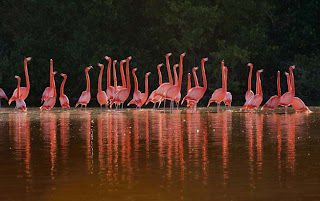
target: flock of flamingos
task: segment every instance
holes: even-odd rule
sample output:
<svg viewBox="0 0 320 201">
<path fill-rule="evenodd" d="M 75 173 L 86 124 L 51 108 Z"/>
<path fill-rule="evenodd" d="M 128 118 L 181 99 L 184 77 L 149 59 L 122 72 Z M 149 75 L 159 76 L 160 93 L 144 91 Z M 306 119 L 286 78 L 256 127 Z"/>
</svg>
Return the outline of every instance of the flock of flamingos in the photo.
<svg viewBox="0 0 320 201">
<path fill-rule="evenodd" d="M 173 68 L 175 83 L 173 81 L 169 59 L 169 57 L 173 54 L 169 53 L 165 55 L 166 60 L 166 64 L 169 80 L 166 84 L 162 82 L 162 75 L 160 69 L 164 64 L 159 64 L 157 67 L 159 79 L 159 87 L 155 90 L 149 96 L 148 91 L 148 77 L 152 72 L 145 73 L 145 92 L 141 93 L 138 88 L 138 82 L 135 74 L 137 68 L 132 69 L 132 74 L 135 85 L 132 99 L 127 105 L 134 104 L 139 108 L 150 102 L 154 103 L 153 109 L 158 102 L 158 108 L 163 101 L 165 106 L 165 100 L 170 100 L 170 110 L 173 111 L 175 102 L 178 108 L 181 97 L 181 87 L 183 71 L 183 60 L 186 54 L 182 53 L 180 56 L 180 60 L 179 64 L 175 64 Z M 104 69 L 104 65 L 99 63 L 100 71 L 98 82 L 98 87 L 97 100 L 101 106 L 110 106 L 115 105 L 115 110 L 119 107 L 123 107 L 124 102 L 128 99 L 131 90 L 130 81 L 129 63 L 132 58 L 131 56 L 124 60 L 120 60 L 120 69 L 122 81 L 122 86 L 117 86 L 116 67 L 117 60 L 112 61 L 110 57 L 106 56 L 105 58 L 108 62 L 107 73 L 107 87 L 106 91 L 102 91 L 102 78 Z M 287 79 L 288 91 L 281 96 L 280 81 L 280 72 L 277 73 L 277 86 L 278 94 L 273 96 L 262 106 L 261 110 L 267 109 L 273 111 L 280 105 L 285 107 L 285 113 L 287 113 L 287 109 L 290 105 L 297 111 L 302 111 L 311 112 L 302 100 L 295 96 L 295 88 L 293 71 L 296 66 L 289 66 L 289 73 L 285 72 Z M 187 106 L 196 109 L 199 101 L 203 96 L 207 88 L 207 82 L 204 64 L 209 59 L 204 57 L 201 61 L 201 66 L 203 86 L 199 86 L 196 73 L 197 67 L 193 68 L 192 72 L 194 78 L 195 86 L 191 88 L 191 77 L 189 72 L 188 75 L 187 95 L 182 100 L 181 104 L 187 101 Z M 20 87 L 21 79 L 19 76 L 15 76 L 18 82 L 17 87 L 14 91 L 12 96 L 9 101 L 4 91 L 0 88 L 0 102 L 2 98 L 8 100 L 9 106 L 12 101 L 16 101 L 16 109 L 23 111 L 27 110 L 26 104 L 24 100 L 28 97 L 30 86 L 27 64 L 32 58 L 29 57 L 24 60 L 24 66 L 26 81 L 26 87 Z M 251 89 L 251 83 L 253 64 L 249 63 L 250 70 L 248 78 L 248 89 L 245 95 L 245 103 L 241 109 L 252 111 L 258 109 L 262 102 L 263 96 L 260 75 L 263 71 L 263 69 L 256 71 L 256 95 Z M 228 68 L 224 65 L 224 61 L 221 62 L 222 80 L 222 88 L 216 89 L 213 93 L 208 103 L 208 107 L 213 102 L 217 102 L 217 111 L 218 113 L 221 102 L 231 107 L 232 97 L 231 93 L 227 91 L 227 82 Z M 45 88 L 41 100 L 43 103 L 39 110 L 51 110 L 55 105 L 57 96 L 54 76 L 57 72 L 53 70 L 53 61 L 51 58 L 50 63 L 50 86 Z M 79 105 L 86 107 L 91 98 L 89 71 L 94 67 L 90 66 L 85 69 L 87 88 L 82 93 L 75 107 Z M 68 98 L 64 93 L 64 88 L 67 78 L 66 74 L 61 73 L 63 81 L 60 87 L 60 95 L 59 100 L 62 108 L 70 108 Z M 111 86 L 111 64 L 113 67 L 113 72 L 114 86 Z M 126 64 L 126 72 L 124 72 L 123 64 Z M 179 77 L 176 73 L 179 66 Z"/>
</svg>

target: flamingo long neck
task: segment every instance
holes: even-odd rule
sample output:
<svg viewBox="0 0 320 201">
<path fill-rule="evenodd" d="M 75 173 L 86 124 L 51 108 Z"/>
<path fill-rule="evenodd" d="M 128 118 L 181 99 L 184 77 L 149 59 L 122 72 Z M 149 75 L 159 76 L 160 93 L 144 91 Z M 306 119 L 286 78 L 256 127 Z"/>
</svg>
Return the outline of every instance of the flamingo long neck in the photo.
<svg viewBox="0 0 320 201">
<path fill-rule="evenodd" d="M 291 81 L 291 86 L 292 90 L 291 88 L 293 96 L 295 96 L 295 85 L 294 80 L 293 69 L 290 69 Z"/>
<path fill-rule="evenodd" d="M 52 86 L 54 90 L 54 97 L 56 97 L 56 87 L 54 78 L 54 74 L 52 72 Z"/>
<path fill-rule="evenodd" d="M 159 87 L 162 83 L 162 75 L 160 69 L 160 67 L 157 68 L 158 72 L 159 82 Z"/>
<path fill-rule="evenodd" d="M 53 85 L 53 61 L 54 60 L 50 59 L 50 86 L 52 89 Z"/>
<path fill-rule="evenodd" d="M 131 87 L 130 82 L 129 67 L 129 63 L 130 61 L 129 58 L 126 62 L 126 72 L 127 86 L 127 90 L 128 88 L 130 92 Z"/>
<path fill-rule="evenodd" d="M 111 78 L 110 74 L 111 68 L 111 59 L 110 57 L 108 61 L 107 76 L 107 87 L 110 87 L 111 85 Z"/>
<path fill-rule="evenodd" d="M 166 63 L 168 75 L 169 81 L 170 84 L 173 85 L 173 80 L 170 67 L 169 56 L 166 56 Z"/>
<path fill-rule="evenodd" d="M 126 83 L 124 71 L 123 67 L 123 63 L 121 61 L 120 63 L 120 70 L 122 82 L 122 87 L 126 88 Z"/>
<path fill-rule="evenodd" d="M 24 66 L 26 81 L 26 88 L 29 93 L 30 88 L 30 84 L 28 72 L 27 64 L 28 60 L 25 60 L 24 62 Z"/>
<path fill-rule="evenodd" d="M 63 96 L 64 94 L 64 87 L 66 82 L 67 76 L 64 76 L 64 78 L 60 87 L 60 96 Z"/>
<path fill-rule="evenodd" d="M 292 90 L 290 79 L 290 77 L 288 73 L 286 73 L 287 80 L 288 92 L 291 92 Z"/>
<path fill-rule="evenodd" d="M 201 62 L 201 66 L 203 81 L 204 88 L 206 91 L 207 87 L 207 82 L 205 70 L 204 65 L 205 61 L 203 61 Z"/>
<path fill-rule="evenodd" d="M 134 80 L 135 86 L 134 91 L 137 92 L 138 90 L 138 82 L 137 77 L 134 70 L 132 72 Z"/>
<path fill-rule="evenodd" d="M 248 79 L 248 91 L 251 91 L 251 86 L 252 74 L 253 66 L 251 65 L 249 66 L 250 68 Z"/>
<path fill-rule="evenodd" d="M 256 92 L 256 94 L 261 95 L 263 95 L 262 90 L 261 81 L 260 76 L 260 72 L 257 72 L 257 84 L 258 88 L 257 86 L 258 92 Z"/>
<path fill-rule="evenodd" d="M 99 67 L 102 68 L 100 70 L 98 82 L 98 92 L 102 91 L 102 78 L 103 74 L 104 66 Z"/>
<path fill-rule="evenodd" d="M 19 100 L 20 94 L 20 87 L 21 79 L 22 78 L 18 77 L 17 91 L 17 96 Z"/>
<path fill-rule="evenodd" d="M 195 86 L 198 87 L 199 86 L 198 79 L 196 74 L 196 70 L 195 67 L 192 71 L 195 83 Z"/>
<path fill-rule="evenodd" d="M 86 91 L 90 92 L 90 80 L 88 72 L 88 70 L 86 70 L 86 72 L 84 73 L 86 73 L 87 87 Z"/>
<path fill-rule="evenodd" d="M 225 91 L 227 91 L 227 82 L 228 70 L 226 67 L 224 73 L 226 74 L 224 75 L 225 77 L 224 83 L 225 87 Z"/>
<path fill-rule="evenodd" d="M 116 62 L 114 62 L 113 65 L 113 74 L 114 84 L 114 88 L 117 89 L 117 80 L 116 71 L 116 67 L 115 69 Z"/>
<path fill-rule="evenodd" d="M 180 56 L 179 72 L 179 81 L 178 86 L 181 91 L 182 78 L 183 72 L 183 60 L 184 56 Z"/>
<path fill-rule="evenodd" d="M 222 89 L 225 93 L 226 91 L 226 75 L 225 71 L 226 73 L 226 68 L 224 68 L 222 72 L 223 75 L 221 76 L 223 77 L 222 84 Z"/>
<path fill-rule="evenodd" d="M 280 73 L 278 70 L 277 81 L 277 85 L 278 97 L 280 98 L 281 97 L 281 93 L 280 82 Z"/>
<path fill-rule="evenodd" d="M 148 97 L 148 78 L 149 74 L 146 74 L 145 77 L 145 97 Z"/>
<path fill-rule="evenodd" d="M 191 87 L 191 76 L 189 72 L 188 74 L 188 78 L 187 87 L 187 91 L 189 91 Z"/>
<path fill-rule="evenodd" d="M 173 70 L 174 71 L 175 85 L 179 84 L 178 83 L 178 78 L 176 68 L 175 66 Z"/>
</svg>

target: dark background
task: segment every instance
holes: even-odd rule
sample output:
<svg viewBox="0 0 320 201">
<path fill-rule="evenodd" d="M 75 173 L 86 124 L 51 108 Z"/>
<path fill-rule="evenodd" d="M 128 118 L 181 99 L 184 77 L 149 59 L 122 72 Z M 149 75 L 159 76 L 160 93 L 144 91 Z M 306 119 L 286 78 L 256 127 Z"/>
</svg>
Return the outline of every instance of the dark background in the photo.
<svg viewBox="0 0 320 201">
<path fill-rule="evenodd" d="M 151 91 L 158 87 L 157 64 L 165 62 L 165 54 L 172 51 L 171 66 L 177 62 L 181 53 L 186 51 L 182 92 L 182 98 L 186 93 L 187 73 L 195 66 L 199 66 L 201 58 L 209 57 L 206 68 L 209 89 L 199 104 L 204 106 L 214 90 L 221 87 L 221 77 L 220 62 L 224 59 L 229 69 L 228 80 L 228 89 L 233 95 L 233 105 L 242 105 L 247 88 L 248 62 L 254 63 L 254 73 L 251 87 L 255 90 L 255 71 L 263 67 L 264 71 L 261 75 L 265 101 L 272 95 L 276 95 L 276 71 L 281 70 L 281 85 L 283 93 L 287 91 L 286 79 L 284 73 L 290 65 L 297 65 L 294 71 L 297 95 L 309 105 L 319 104 L 320 80 L 319 74 L 320 48 L 319 0 L 299 1 L 223 0 L 210 1 L 206 0 L 95 0 L 91 1 L 73 0 L 52 1 L 48 0 L 1 0 L 0 7 L 0 86 L 10 97 L 17 83 L 13 75 L 20 75 L 22 79 L 22 86 L 25 86 L 23 63 L 24 58 L 31 56 L 32 60 L 28 63 L 31 86 L 31 90 L 26 100 L 27 106 L 40 106 L 41 94 L 49 84 L 49 58 L 54 59 L 54 68 L 59 74 L 55 77 L 58 91 L 63 77 L 58 75 L 62 72 L 68 75 L 65 91 L 73 106 L 86 86 L 84 68 L 92 64 L 94 68 L 90 71 L 92 100 L 88 106 L 98 105 L 96 98 L 99 69 L 97 63 L 108 64 L 104 57 L 108 56 L 119 61 L 131 55 L 132 59 L 130 69 L 138 68 L 137 74 L 140 85 L 140 90 L 144 92 L 144 73 L 151 71 L 149 86 Z M 168 81 L 166 69 L 162 67 L 163 80 Z M 106 70 L 103 81 L 103 89 L 106 89 Z M 202 81 L 200 70 L 198 70 L 200 85 Z M 118 70 L 118 83 L 121 84 L 120 74 Z"/>
</svg>

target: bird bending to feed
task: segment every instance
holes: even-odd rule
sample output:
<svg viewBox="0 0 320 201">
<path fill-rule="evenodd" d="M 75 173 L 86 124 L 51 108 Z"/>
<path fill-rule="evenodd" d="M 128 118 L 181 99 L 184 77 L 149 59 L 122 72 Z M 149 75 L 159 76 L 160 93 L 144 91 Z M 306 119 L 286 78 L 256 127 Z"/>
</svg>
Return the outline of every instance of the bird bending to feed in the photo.
<svg viewBox="0 0 320 201">
<path fill-rule="evenodd" d="M 67 96 L 64 93 L 64 87 L 66 82 L 67 76 L 66 74 L 61 73 L 60 75 L 64 78 L 60 87 L 60 95 L 59 99 L 61 107 L 64 108 L 70 108 L 69 104 L 69 100 Z"/>
<path fill-rule="evenodd" d="M 20 97 L 15 100 L 16 102 L 16 106 L 15 108 L 21 111 L 25 111 L 27 110 L 26 105 L 26 104 L 22 98 L 20 96 L 20 89 L 21 91 L 20 87 L 21 79 L 19 76 L 15 76 L 15 77 L 18 81 L 17 88 L 17 97 Z"/>
<path fill-rule="evenodd" d="M 50 97 L 45 100 L 43 104 L 40 108 L 40 111 L 44 110 L 43 109 L 47 110 L 51 110 L 54 106 L 56 102 L 56 88 L 55 83 L 54 76 L 57 72 L 56 71 L 52 73 L 52 89 L 54 93 L 53 96 Z"/>
<path fill-rule="evenodd" d="M 1 106 L 1 99 L 6 99 L 8 102 L 8 98 L 3 90 L 3 89 L 0 88 L 0 108 Z"/>
<path fill-rule="evenodd" d="M 87 84 L 87 86 L 86 90 L 82 92 L 81 96 L 80 96 L 78 101 L 75 106 L 76 108 L 80 103 L 81 107 L 84 106 L 85 106 L 85 109 L 88 103 L 89 103 L 91 98 L 90 89 L 90 83 L 89 70 L 93 68 L 92 66 L 88 66 L 90 67 L 86 67 L 85 72 Z"/>
<path fill-rule="evenodd" d="M 186 96 L 183 99 L 181 103 L 182 105 L 185 100 L 188 102 L 187 104 L 192 107 L 192 106 L 196 108 L 199 101 L 203 96 L 206 91 L 207 87 L 207 82 L 205 70 L 204 65 L 205 62 L 208 61 L 208 58 L 203 58 L 201 61 L 201 67 L 203 82 L 203 87 L 198 86 L 189 89 Z M 190 82 L 190 87 L 188 83 L 188 88 L 191 87 L 191 83 Z"/>
<path fill-rule="evenodd" d="M 245 106 L 245 110 L 253 110 L 259 107 L 263 99 L 263 94 L 261 84 L 260 74 L 263 72 L 263 69 L 259 70 L 258 70 L 256 74 L 256 95 L 250 98 L 248 104 Z"/>
<path fill-rule="evenodd" d="M 106 92 L 102 90 L 102 79 L 104 67 L 104 65 L 99 63 L 98 66 L 100 67 L 100 71 L 98 81 L 98 87 L 97 100 L 100 105 L 101 108 L 103 104 L 107 106 L 108 104 L 108 100 Z"/>
<path fill-rule="evenodd" d="M 42 95 L 41 102 L 41 103 L 51 97 L 53 97 L 55 92 L 54 93 L 53 80 L 53 61 L 54 60 L 50 59 L 50 86 L 45 88 L 45 89 Z"/>
<path fill-rule="evenodd" d="M 280 79 L 280 71 L 278 71 L 277 74 L 277 87 L 278 95 L 275 95 L 271 97 L 270 98 L 262 107 L 261 110 L 268 109 L 273 111 L 273 113 L 275 109 L 276 109 L 280 102 L 281 96 Z"/>
<path fill-rule="evenodd" d="M 32 57 L 28 57 L 24 59 L 24 67 L 26 82 L 26 87 L 20 87 L 20 98 L 23 100 L 25 100 L 28 96 L 30 89 L 30 82 L 28 73 L 28 69 L 27 64 L 29 60 L 30 62 L 31 58 Z M 12 101 L 14 101 L 18 98 L 17 93 L 17 89 L 15 89 L 11 98 L 9 99 L 8 104 L 10 105 Z"/>
<path fill-rule="evenodd" d="M 177 84 L 168 88 L 165 92 L 162 98 L 167 99 L 171 101 L 170 108 L 172 113 L 172 111 L 174 106 L 174 102 L 176 97 L 179 93 L 181 90 L 182 79 L 183 71 L 183 58 L 185 57 L 186 53 L 182 53 L 180 56 L 179 69 L 179 80 Z"/>
<path fill-rule="evenodd" d="M 224 67 L 224 61 L 221 62 L 222 79 L 222 88 L 216 89 L 213 93 L 208 103 L 207 108 L 211 103 L 212 102 L 216 102 L 217 104 L 217 112 L 219 112 L 220 104 L 224 99 L 226 95 L 226 91 L 227 93 L 225 78 L 226 80 L 227 70 L 225 73 L 226 67 Z"/>
</svg>

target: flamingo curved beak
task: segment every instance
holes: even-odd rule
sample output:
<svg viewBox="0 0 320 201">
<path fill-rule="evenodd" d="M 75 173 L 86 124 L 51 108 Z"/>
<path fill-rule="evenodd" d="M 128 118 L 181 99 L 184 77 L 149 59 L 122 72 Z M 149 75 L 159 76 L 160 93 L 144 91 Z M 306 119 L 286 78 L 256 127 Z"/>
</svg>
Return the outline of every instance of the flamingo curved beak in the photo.
<svg viewBox="0 0 320 201">
<path fill-rule="evenodd" d="M 15 74 L 15 78 L 18 79 L 20 77 L 16 75 Z"/>
<path fill-rule="evenodd" d="M 130 56 L 126 59 L 131 60 L 132 58 L 132 56 Z"/>
<path fill-rule="evenodd" d="M 106 60 L 112 59 L 110 57 L 106 56 L 105 57 Z"/>
<path fill-rule="evenodd" d="M 137 71 L 137 68 L 135 68 L 132 70 L 133 72 Z"/>
<path fill-rule="evenodd" d="M 166 56 L 169 57 L 173 54 L 171 53 L 167 53 Z"/>
<path fill-rule="evenodd" d="M 32 59 L 31 57 L 27 57 L 26 60 L 29 61 Z"/>
<path fill-rule="evenodd" d="M 180 55 L 184 57 L 186 54 L 185 52 Z"/>
<path fill-rule="evenodd" d="M 208 61 L 208 60 L 207 56 L 206 58 L 203 58 L 203 61 Z"/>
<path fill-rule="evenodd" d="M 194 67 L 193 69 L 198 70 L 198 67 Z"/>
<path fill-rule="evenodd" d="M 150 72 L 146 73 L 146 75 L 148 76 L 152 73 Z"/>
</svg>

